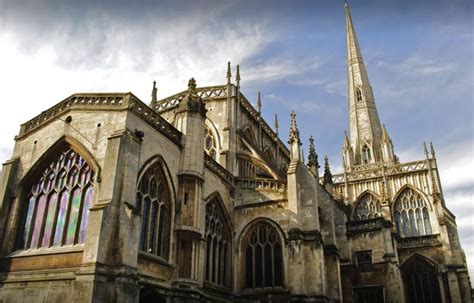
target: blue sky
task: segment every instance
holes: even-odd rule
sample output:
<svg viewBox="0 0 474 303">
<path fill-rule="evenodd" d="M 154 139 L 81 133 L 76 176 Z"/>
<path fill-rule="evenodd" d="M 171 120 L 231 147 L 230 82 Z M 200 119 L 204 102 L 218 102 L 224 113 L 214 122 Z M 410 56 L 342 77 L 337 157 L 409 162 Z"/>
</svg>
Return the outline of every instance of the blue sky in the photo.
<svg viewBox="0 0 474 303">
<path fill-rule="evenodd" d="M 255 103 L 258 90 L 262 92 L 264 118 L 272 125 L 275 112 L 279 115 L 281 139 L 286 142 L 289 123 L 289 111 L 294 110 L 306 150 L 309 135 L 314 135 L 320 158 L 327 153 L 334 173 L 341 170 L 341 150 L 343 132 L 348 126 L 344 1 L 132 1 L 0 1 L 0 79 L 4 108 L 0 113 L 0 161 L 9 159 L 19 125 L 75 92 L 131 91 L 145 102 L 150 100 L 152 81 L 157 80 L 159 99 L 185 89 L 189 77 L 195 77 L 199 86 L 224 84 L 227 60 L 241 65 L 242 90 L 246 97 Z M 471 276 L 474 276 L 474 119 L 473 1 L 350 1 L 352 16 L 373 89 L 381 120 L 385 123 L 395 145 L 395 151 L 402 161 L 423 159 L 422 141 L 432 141 L 436 148 L 447 205 L 456 215 L 462 243 L 470 264 Z"/>
</svg>

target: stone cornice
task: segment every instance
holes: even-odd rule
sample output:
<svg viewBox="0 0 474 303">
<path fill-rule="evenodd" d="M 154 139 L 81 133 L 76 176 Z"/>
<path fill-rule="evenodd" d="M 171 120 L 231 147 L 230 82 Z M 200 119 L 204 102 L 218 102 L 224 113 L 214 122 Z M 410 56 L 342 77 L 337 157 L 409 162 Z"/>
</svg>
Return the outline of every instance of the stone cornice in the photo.
<svg viewBox="0 0 474 303">
<path fill-rule="evenodd" d="M 96 111 L 100 110 L 117 111 L 129 110 L 134 113 L 163 135 L 179 146 L 181 146 L 181 140 L 182 134 L 158 114 L 156 113 L 144 103 L 131 93 L 79 93 L 74 94 L 47 110 L 32 119 L 21 125 L 20 134 L 14 139 L 18 140 L 23 138 L 29 134 L 43 127 L 55 119 L 59 119 L 60 116 L 72 110 L 79 110 Z"/>
</svg>

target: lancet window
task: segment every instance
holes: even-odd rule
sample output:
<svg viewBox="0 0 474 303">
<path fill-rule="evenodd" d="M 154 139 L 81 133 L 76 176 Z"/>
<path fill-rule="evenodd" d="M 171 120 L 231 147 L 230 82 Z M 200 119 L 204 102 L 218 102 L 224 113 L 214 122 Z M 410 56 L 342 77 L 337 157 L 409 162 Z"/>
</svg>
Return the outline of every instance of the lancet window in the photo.
<svg viewBox="0 0 474 303">
<path fill-rule="evenodd" d="M 206 153 L 214 159 L 216 159 L 217 149 L 216 144 L 216 140 L 212 132 L 206 124 L 205 128 L 204 147 Z"/>
<path fill-rule="evenodd" d="M 412 237 L 432 234 L 428 205 L 419 193 L 410 188 L 405 188 L 396 200 L 394 216 L 398 232 L 401 237 Z"/>
<path fill-rule="evenodd" d="M 139 249 L 144 252 L 165 258 L 168 256 L 170 213 L 170 193 L 160 163 L 158 161 L 145 171 L 140 180 L 137 192 L 137 201 L 136 207 L 140 210 L 141 216 L 141 231 L 139 245 Z"/>
<path fill-rule="evenodd" d="M 362 149 L 363 163 L 366 164 L 370 163 L 372 158 L 371 152 L 370 148 L 366 145 L 364 145 Z"/>
<path fill-rule="evenodd" d="M 93 182 L 94 173 L 85 160 L 74 150 L 68 147 L 51 159 L 49 164 L 37 174 L 30 185 L 24 199 L 25 205 L 23 214 L 22 235 L 19 240 L 19 248 L 24 249 L 79 244 L 84 242 L 85 238 L 89 212 L 94 193 Z"/>
<path fill-rule="evenodd" d="M 356 89 L 357 101 L 362 101 L 362 93 L 360 89 L 358 88 Z"/>
<path fill-rule="evenodd" d="M 218 204 L 218 201 L 214 199 L 206 204 L 205 226 L 206 246 L 206 255 L 205 280 L 215 284 L 227 287 L 230 281 L 230 257 L 231 249 L 230 232 L 226 224 L 226 221 L 223 213 Z"/>
<path fill-rule="evenodd" d="M 359 200 L 355 208 L 354 219 L 357 220 L 362 220 L 374 218 L 378 217 L 382 217 L 381 202 L 373 195 L 369 193 L 365 193 Z"/>
<path fill-rule="evenodd" d="M 253 227 L 248 233 L 243 242 L 243 246 L 245 270 L 245 288 L 260 288 L 277 287 L 283 285 L 283 267 L 282 246 L 276 230 L 270 224 L 262 222 Z"/>
</svg>

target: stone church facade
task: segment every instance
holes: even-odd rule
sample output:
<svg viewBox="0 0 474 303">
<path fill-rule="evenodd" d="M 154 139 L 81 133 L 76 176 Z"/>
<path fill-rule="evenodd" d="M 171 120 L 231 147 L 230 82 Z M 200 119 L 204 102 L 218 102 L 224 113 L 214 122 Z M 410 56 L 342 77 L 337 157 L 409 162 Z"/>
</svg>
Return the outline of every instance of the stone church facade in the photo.
<svg viewBox="0 0 474 303">
<path fill-rule="evenodd" d="M 241 92 L 239 69 L 233 83 L 229 62 L 226 85 L 198 88 L 194 79 L 189 81 L 187 90 L 159 101 L 154 86 L 150 105 L 145 104 L 131 93 L 74 94 L 21 126 L 11 159 L 3 164 L 0 188 L 0 302 L 396 302 L 470 302 L 471 292 L 466 263 L 458 237 L 454 215 L 446 208 L 433 147 L 424 146 L 425 158 L 404 164 L 396 157 L 387 129 L 381 124 L 348 7 L 346 5 L 350 132 L 343 139 L 343 174 L 332 175 L 326 157 L 323 176 L 319 176 L 317 154 L 311 138 L 307 163 L 303 160 L 296 115 L 292 112 L 288 146 L 279 139 L 277 119 L 273 129 L 262 119 L 260 96 L 255 109 Z"/>
</svg>

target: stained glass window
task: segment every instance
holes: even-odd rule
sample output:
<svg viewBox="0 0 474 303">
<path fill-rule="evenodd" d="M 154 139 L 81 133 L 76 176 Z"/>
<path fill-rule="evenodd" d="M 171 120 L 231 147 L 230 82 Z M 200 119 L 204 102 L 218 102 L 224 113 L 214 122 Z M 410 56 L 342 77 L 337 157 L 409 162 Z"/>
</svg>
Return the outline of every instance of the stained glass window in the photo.
<svg viewBox="0 0 474 303">
<path fill-rule="evenodd" d="M 206 255 L 205 280 L 223 286 L 229 286 L 230 268 L 229 263 L 230 265 L 230 233 L 225 223 L 224 215 L 218 205 L 218 201 L 212 200 L 206 204 L 205 226 L 206 246 Z"/>
<path fill-rule="evenodd" d="M 83 243 L 85 239 L 85 234 L 89 211 L 93 197 L 93 179 L 94 173 L 85 160 L 71 148 L 67 148 L 53 158 L 49 165 L 39 173 L 27 192 L 25 199 L 25 210 L 23 214 L 23 224 L 22 235 L 19 240 L 19 248 L 23 249 L 67 245 Z"/>
<path fill-rule="evenodd" d="M 400 237 L 410 237 L 428 235 L 432 234 L 428 207 L 425 201 L 420 194 L 410 188 L 405 188 L 395 202 L 395 211 L 394 215 L 396 224 Z"/>
<path fill-rule="evenodd" d="M 283 285 L 283 269 L 282 246 L 276 230 L 269 223 L 260 223 L 252 228 L 248 233 L 243 243 L 245 262 L 245 288 L 254 288 L 275 287 Z"/>
<path fill-rule="evenodd" d="M 369 219 L 377 217 L 382 217 L 381 204 L 379 200 L 370 193 L 365 193 L 359 200 L 355 208 L 354 219 L 359 220 Z"/>
<path fill-rule="evenodd" d="M 142 217 L 139 249 L 144 252 L 165 258 L 168 256 L 170 202 L 170 195 L 162 169 L 159 161 L 146 170 L 139 182 L 137 194 L 137 207 L 141 212 Z"/>
</svg>

